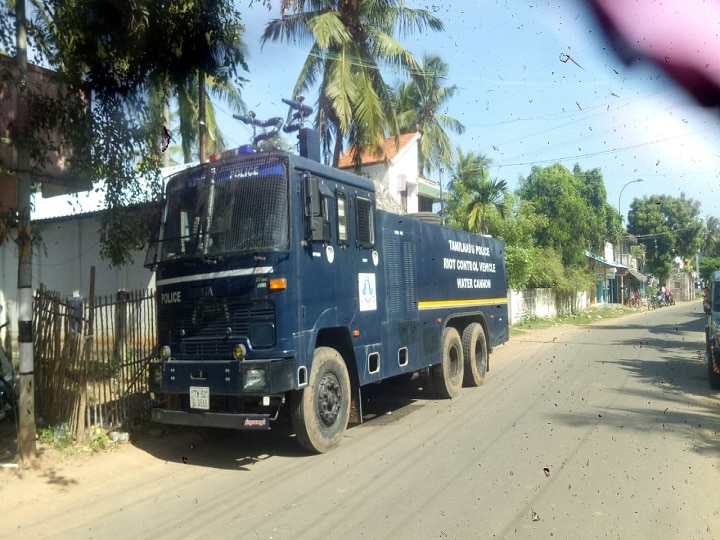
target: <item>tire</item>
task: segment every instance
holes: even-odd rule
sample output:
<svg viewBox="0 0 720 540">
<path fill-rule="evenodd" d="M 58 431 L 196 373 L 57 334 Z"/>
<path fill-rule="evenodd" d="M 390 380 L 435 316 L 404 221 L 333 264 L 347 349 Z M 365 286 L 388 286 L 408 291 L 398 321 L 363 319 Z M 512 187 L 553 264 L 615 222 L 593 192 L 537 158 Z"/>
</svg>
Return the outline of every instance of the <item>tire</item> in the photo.
<svg viewBox="0 0 720 540">
<path fill-rule="evenodd" d="M 441 345 L 442 355 L 440 364 L 430 367 L 430 373 L 436 393 L 439 397 L 446 398 L 453 398 L 458 396 L 461 392 L 464 375 L 464 366 L 462 342 L 456 328 L 448 327 L 443 331 Z"/>
<path fill-rule="evenodd" d="M 302 390 L 291 392 L 291 414 L 292 424 L 299 444 L 308 451 L 315 453 L 325 453 L 337 447 L 341 441 L 349 421 L 351 390 L 349 375 L 342 357 L 336 350 L 328 347 L 320 347 L 315 350 L 308 386 Z"/>
<path fill-rule="evenodd" d="M 484 379 L 487 368 L 487 362 L 488 358 L 486 337 L 482 325 L 478 323 L 472 323 L 465 328 L 462 335 L 462 344 L 464 360 L 464 386 L 471 387 L 476 387 L 483 384 Z"/>
<path fill-rule="evenodd" d="M 708 355 L 708 379 L 710 388 L 716 390 L 720 390 L 720 363 L 711 351 Z"/>
</svg>

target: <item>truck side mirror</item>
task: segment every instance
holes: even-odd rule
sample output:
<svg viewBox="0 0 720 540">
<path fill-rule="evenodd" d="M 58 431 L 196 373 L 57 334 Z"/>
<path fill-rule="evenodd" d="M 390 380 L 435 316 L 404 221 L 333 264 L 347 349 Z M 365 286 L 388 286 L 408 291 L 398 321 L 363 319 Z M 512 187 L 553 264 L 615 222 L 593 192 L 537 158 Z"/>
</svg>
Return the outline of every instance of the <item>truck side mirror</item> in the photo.
<svg viewBox="0 0 720 540">
<path fill-rule="evenodd" d="M 318 178 L 313 176 L 306 176 L 304 188 L 305 192 L 305 239 L 308 241 L 329 242 L 331 238 L 331 232 L 329 218 L 329 209 L 328 198 L 322 194 Z"/>
<path fill-rule="evenodd" d="M 318 177 L 308 176 L 305 182 L 305 213 L 306 217 L 319 217 L 321 213 L 320 194 Z"/>
</svg>

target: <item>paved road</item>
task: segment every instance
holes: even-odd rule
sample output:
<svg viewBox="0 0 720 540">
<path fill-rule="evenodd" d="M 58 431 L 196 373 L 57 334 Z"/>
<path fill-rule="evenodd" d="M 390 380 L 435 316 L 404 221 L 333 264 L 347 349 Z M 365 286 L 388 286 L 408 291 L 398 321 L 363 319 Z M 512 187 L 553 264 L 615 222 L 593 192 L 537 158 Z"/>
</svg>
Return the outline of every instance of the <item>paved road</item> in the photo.
<svg viewBox="0 0 720 540">
<path fill-rule="evenodd" d="M 37 492 L 8 504 L 8 487 L 2 490 L 5 501 L 0 536 L 98 538 L 546 538 L 587 538 L 720 539 L 720 398 L 709 390 L 701 354 L 704 348 L 700 301 L 605 321 L 588 327 L 562 327 L 524 334 L 494 351 L 486 384 L 451 401 L 435 400 L 418 388 L 419 380 L 401 387 L 375 388 L 363 396 L 372 420 L 350 430 L 339 449 L 323 456 L 304 456 L 284 433 L 245 434 L 211 431 L 188 431 L 163 438 L 141 437 L 129 448 L 91 460 L 83 475 L 69 470 L 47 474 Z"/>
</svg>

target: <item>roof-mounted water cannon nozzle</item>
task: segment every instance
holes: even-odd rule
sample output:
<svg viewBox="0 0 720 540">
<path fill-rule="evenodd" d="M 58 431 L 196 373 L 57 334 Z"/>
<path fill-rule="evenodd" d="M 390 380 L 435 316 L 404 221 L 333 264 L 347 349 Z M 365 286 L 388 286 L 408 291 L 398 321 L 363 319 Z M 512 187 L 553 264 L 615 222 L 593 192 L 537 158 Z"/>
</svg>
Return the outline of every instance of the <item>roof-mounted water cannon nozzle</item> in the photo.
<svg viewBox="0 0 720 540">
<path fill-rule="evenodd" d="M 288 115 L 288 120 L 283 130 L 288 133 L 302 129 L 306 117 L 313 113 L 313 108 L 303 104 L 304 96 L 300 95 L 294 100 L 282 98 L 282 102 L 290 106 L 290 111 Z M 292 111 L 296 111 L 293 114 Z"/>
<path fill-rule="evenodd" d="M 282 98 L 282 102 L 290 106 L 292 111 L 294 110 L 303 117 L 312 114 L 313 108 L 307 105 L 303 105 L 304 96 L 300 95 L 294 100 Z"/>
<path fill-rule="evenodd" d="M 256 114 L 251 110 L 247 115 L 233 115 L 233 118 L 241 121 L 246 124 L 251 125 L 253 131 L 252 144 L 255 148 L 259 142 L 270 139 L 276 135 L 282 126 L 283 122 L 282 118 L 278 117 L 273 117 L 263 121 L 256 118 Z M 256 134 L 256 129 L 259 127 L 263 129 L 268 128 L 273 128 L 269 131 L 264 131 L 260 134 Z"/>
</svg>

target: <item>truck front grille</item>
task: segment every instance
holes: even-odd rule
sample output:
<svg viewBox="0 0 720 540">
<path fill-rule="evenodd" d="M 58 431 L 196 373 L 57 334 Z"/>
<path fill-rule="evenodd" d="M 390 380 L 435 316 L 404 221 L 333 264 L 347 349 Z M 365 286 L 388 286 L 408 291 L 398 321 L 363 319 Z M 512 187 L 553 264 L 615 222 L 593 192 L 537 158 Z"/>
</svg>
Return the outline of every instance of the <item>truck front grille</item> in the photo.
<svg viewBox="0 0 720 540">
<path fill-rule="evenodd" d="M 249 337 L 251 324 L 275 324 L 275 310 L 273 304 L 268 301 L 250 302 L 214 297 L 200 299 L 193 303 L 160 310 L 158 316 L 159 327 L 162 335 L 168 336 L 174 352 L 180 353 L 186 358 L 232 358 L 232 349 L 238 337 Z"/>
</svg>

